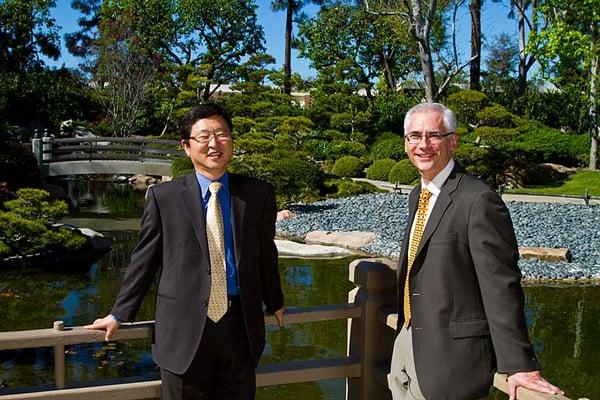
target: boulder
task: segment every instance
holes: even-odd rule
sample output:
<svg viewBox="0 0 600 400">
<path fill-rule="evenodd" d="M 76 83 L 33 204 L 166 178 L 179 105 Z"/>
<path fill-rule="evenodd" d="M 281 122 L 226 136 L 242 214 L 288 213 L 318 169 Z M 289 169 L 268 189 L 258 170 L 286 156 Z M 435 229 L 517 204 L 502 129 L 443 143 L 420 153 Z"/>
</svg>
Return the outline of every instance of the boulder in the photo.
<svg viewBox="0 0 600 400">
<path fill-rule="evenodd" d="M 350 249 L 359 250 L 366 245 L 377 239 L 379 235 L 377 233 L 358 231 L 336 231 L 332 232 L 328 231 L 313 231 L 306 234 L 304 239 L 308 243 L 331 245 L 349 248 Z"/>
<path fill-rule="evenodd" d="M 129 177 L 128 181 L 129 185 L 136 191 L 145 191 L 151 186 L 157 183 L 157 179 L 153 177 L 139 174 Z"/>
<path fill-rule="evenodd" d="M 519 254 L 522 259 L 531 259 L 536 258 L 540 260 L 549 261 L 563 261 L 570 262 L 572 258 L 571 254 L 569 249 L 565 248 L 554 248 L 532 247 L 519 247 Z"/>
</svg>

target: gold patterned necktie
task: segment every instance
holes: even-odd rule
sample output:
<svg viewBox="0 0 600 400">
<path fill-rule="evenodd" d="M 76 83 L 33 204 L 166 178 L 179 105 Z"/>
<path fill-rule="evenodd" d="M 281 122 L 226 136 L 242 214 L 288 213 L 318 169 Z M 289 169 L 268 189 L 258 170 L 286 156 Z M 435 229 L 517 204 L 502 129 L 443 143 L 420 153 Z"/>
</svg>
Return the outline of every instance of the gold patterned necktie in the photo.
<svg viewBox="0 0 600 400">
<path fill-rule="evenodd" d="M 226 269 L 223 220 L 221 208 L 217 193 L 223 187 L 220 182 L 215 181 L 210 183 L 209 188 L 211 195 L 208 202 L 206 221 L 206 231 L 209 250 L 211 269 L 211 285 L 208 309 L 207 314 L 212 321 L 218 322 L 226 312 L 228 306 L 226 276 Z"/>
<path fill-rule="evenodd" d="M 430 191 L 423 187 L 419 196 L 418 209 L 412 239 L 410 242 L 406 278 L 404 288 L 404 299 L 403 303 L 404 313 L 404 326 L 408 327 L 411 319 L 410 296 L 409 278 L 412 265 L 415 259 L 416 255 L 425 226 L 427 212 L 429 204 L 429 200 L 432 195 Z"/>
</svg>

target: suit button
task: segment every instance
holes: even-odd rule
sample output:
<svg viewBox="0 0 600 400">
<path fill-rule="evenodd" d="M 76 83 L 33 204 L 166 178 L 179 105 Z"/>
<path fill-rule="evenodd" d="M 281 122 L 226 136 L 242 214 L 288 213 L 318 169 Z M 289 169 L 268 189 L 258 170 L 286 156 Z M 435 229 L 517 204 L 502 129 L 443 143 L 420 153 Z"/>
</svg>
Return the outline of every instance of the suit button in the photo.
<svg viewBox="0 0 600 400">
<path fill-rule="evenodd" d="M 201 300 L 201 304 L 206 307 L 208 306 L 208 300 L 206 298 L 202 298 Z"/>
</svg>

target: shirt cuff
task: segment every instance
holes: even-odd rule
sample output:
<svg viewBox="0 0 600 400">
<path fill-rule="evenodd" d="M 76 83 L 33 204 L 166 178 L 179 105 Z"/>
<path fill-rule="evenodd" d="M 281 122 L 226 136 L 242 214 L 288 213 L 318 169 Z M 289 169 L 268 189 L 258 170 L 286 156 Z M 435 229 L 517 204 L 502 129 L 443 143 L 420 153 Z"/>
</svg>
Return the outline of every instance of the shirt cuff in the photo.
<svg viewBox="0 0 600 400">
<path fill-rule="evenodd" d="M 125 321 L 116 316 L 112 314 L 110 314 L 110 317 L 114 320 L 120 323 L 126 322 Z"/>
</svg>

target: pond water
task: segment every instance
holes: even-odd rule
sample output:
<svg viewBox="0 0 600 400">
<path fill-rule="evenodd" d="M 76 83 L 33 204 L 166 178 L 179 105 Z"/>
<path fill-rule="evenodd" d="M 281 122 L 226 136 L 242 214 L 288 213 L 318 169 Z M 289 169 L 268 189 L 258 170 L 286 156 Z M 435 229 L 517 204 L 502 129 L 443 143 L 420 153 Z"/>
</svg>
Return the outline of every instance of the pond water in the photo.
<svg viewBox="0 0 600 400">
<path fill-rule="evenodd" d="M 102 231 L 115 240 L 113 250 L 94 265 L 86 275 L 51 274 L 41 271 L 0 271 L 0 331 L 50 328 L 55 320 L 62 320 L 69 326 L 86 324 L 109 311 L 120 286 L 121 280 L 137 235 L 135 229 Z M 547 378 L 562 387 L 570 398 L 600 399 L 600 286 L 526 286 L 526 311 L 531 337 Z M 67 382 L 82 382 L 120 377 L 159 377 L 150 356 L 148 339 L 115 343 L 73 346 L 66 349 Z M 347 278 L 349 259 L 313 260 L 281 258 L 280 269 L 287 307 L 298 307 L 342 303 L 347 302 L 347 292 L 353 287 Z M 269 326 L 267 333 L 267 345 L 261 363 L 270 364 L 296 360 L 344 356 L 346 345 L 346 321 L 333 321 L 306 324 L 288 325 L 284 330 Z M 143 195 L 133 192 L 126 186 L 90 181 L 70 181 L 68 191 L 77 201 L 78 209 L 73 211 L 72 218 L 105 219 L 107 226 L 127 218 L 139 218 L 143 205 Z M 53 349 L 46 349 L 0 352 L 0 394 L 21 387 L 53 384 Z M 257 399 L 344 399 L 344 379 L 261 388 L 257 390 Z M 147 297 L 138 315 L 138 320 L 153 319 L 153 291 Z M 491 393 L 489 399 L 506 398 L 497 393 Z"/>
</svg>

